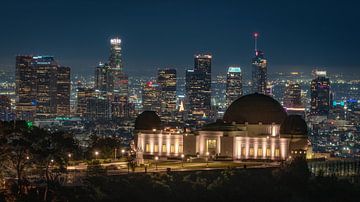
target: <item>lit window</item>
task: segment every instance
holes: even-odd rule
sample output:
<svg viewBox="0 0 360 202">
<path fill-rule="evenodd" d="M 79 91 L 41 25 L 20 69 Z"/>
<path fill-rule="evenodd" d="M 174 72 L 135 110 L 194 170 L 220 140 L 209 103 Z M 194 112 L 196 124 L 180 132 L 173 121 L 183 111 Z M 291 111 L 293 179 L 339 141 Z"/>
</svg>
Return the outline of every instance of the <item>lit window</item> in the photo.
<svg viewBox="0 0 360 202">
<path fill-rule="evenodd" d="M 216 149 L 216 140 L 207 140 L 207 148 L 210 149 Z"/>
<path fill-rule="evenodd" d="M 178 149 L 180 150 L 177 152 L 182 153 L 183 153 L 183 146 L 181 145 L 180 144 Z"/>
<path fill-rule="evenodd" d="M 254 156 L 254 148 L 250 148 L 249 153 L 250 156 Z"/>
<path fill-rule="evenodd" d="M 150 152 L 150 146 L 151 145 L 147 144 L 145 146 L 145 152 Z"/>
<path fill-rule="evenodd" d="M 266 156 L 269 157 L 271 156 L 271 150 L 272 149 L 268 148 L 266 150 Z"/>
<path fill-rule="evenodd" d="M 276 148 L 278 149 L 275 149 L 275 157 L 280 157 L 280 149 Z"/>
<path fill-rule="evenodd" d="M 159 152 L 159 148 L 157 144 L 155 144 L 154 147 L 154 152 Z"/>
<path fill-rule="evenodd" d="M 162 152 L 164 152 L 165 154 L 166 150 L 166 144 L 163 144 L 162 147 Z"/>
<path fill-rule="evenodd" d="M 175 153 L 175 146 L 173 145 L 170 146 L 170 151 L 171 153 Z"/>
<path fill-rule="evenodd" d="M 263 156 L 263 149 L 262 148 L 258 148 L 258 154 L 256 155 L 260 156 Z"/>
<path fill-rule="evenodd" d="M 246 148 L 244 147 L 242 147 L 241 151 L 241 155 L 244 156 L 246 155 Z"/>
</svg>

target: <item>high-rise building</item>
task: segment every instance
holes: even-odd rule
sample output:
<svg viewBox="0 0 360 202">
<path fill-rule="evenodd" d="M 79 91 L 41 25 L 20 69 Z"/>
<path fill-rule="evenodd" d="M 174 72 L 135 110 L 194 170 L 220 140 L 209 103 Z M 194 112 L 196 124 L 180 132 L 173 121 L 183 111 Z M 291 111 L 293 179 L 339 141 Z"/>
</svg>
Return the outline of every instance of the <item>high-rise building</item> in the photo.
<svg viewBox="0 0 360 202">
<path fill-rule="evenodd" d="M 111 70 L 110 72 L 110 67 L 108 64 L 104 63 L 99 63 L 95 70 L 95 89 L 105 93 L 110 92 L 114 91 L 113 90 L 114 83 L 113 82 L 113 76 Z"/>
<path fill-rule="evenodd" d="M 16 74 L 15 78 L 16 88 L 16 113 L 17 119 L 26 120 L 32 120 L 36 113 L 36 76 L 34 68 L 32 64 L 33 58 L 32 56 L 16 56 Z"/>
<path fill-rule="evenodd" d="M 103 95 L 103 93 L 96 90 L 91 97 L 87 99 L 86 112 L 86 117 L 92 119 L 110 119 L 111 117 L 111 103 L 107 97 Z"/>
<path fill-rule="evenodd" d="M 57 73 L 57 115 L 60 116 L 70 116 L 70 101 L 71 85 L 70 72 L 70 68 L 68 67 L 59 67 Z"/>
<path fill-rule="evenodd" d="M 60 67 L 52 56 L 16 56 L 16 113 L 18 119 L 27 120 L 31 120 L 35 118 L 49 118 L 58 116 L 69 115 L 70 111 L 70 68 L 66 67 Z"/>
<path fill-rule="evenodd" d="M 112 78 L 113 82 L 112 101 L 111 105 L 112 117 L 129 117 L 129 105 L 128 98 L 129 94 L 128 89 L 128 77 L 124 71 L 123 63 L 122 58 L 121 39 L 117 38 L 114 38 L 110 40 L 111 47 L 110 51 L 109 64 Z"/>
<path fill-rule="evenodd" d="M 267 90 L 267 61 L 264 56 L 263 52 L 257 49 L 257 42 L 258 34 L 256 33 L 254 34 L 255 42 L 255 56 L 252 60 L 252 89 L 253 93 L 257 93 L 266 94 Z"/>
<path fill-rule="evenodd" d="M 208 119 L 211 114 L 211 70 L 212 56 L 208 54 L 198 54 L 200 55 L 195 55 L 194 60 L 194 69 L 186 71 L 186 91 L 188 115 L 189 120 L 204 122 L 204 120 Z"/>
<path fill-rule="evenodd" d="M 76 112 L 78 116 L 85 117 L 87 112 L 87 104 L 89 101 L 94 95 L 94 89 L 88 88 L 78 88 L 77 90 L 76 88 L 77 96 L 77 103 Z"/>
<path fill-rule="evenodd" d="M 296 83 L 287 83 L 286 86 L 284 96 L 284 107 L 289 108 L 301 108 L 303 107 L 302 102 L 301 92 L 301 88 L 300 84 Z"/>
<path fill-rule="evenodd" d="M 36 74 L 36 118 L 48 118 L 55 117 L 57 112 L 57 75 L 58 65 L 53 56 L 37 56 L 33 58 L 32 66 L 34 66 Z"/>
<path fill-rule="evenodd" d="M 160 106 L 161 104 L 160 116 L 164 121 L 168 121 L 173 120 L 176 110 L 176 92 L 177 86 L 176 69 L 162 69 L 158 70 L 158 77 L 157 81 L 159 85 L 160 89 Z"/>
<path fill-rule="evenodd" d="M 235 100 L 243 95 L 242 80 L 242 75 L 241 68 L 239 67 L 232 67 L 232 66 L 228 68 L 228 69 L 226 81 L 226 103 L 228 107 L 229 105 Z"/>
<path fill-rule="evenodd" d="M 316 116 L 327 116 L 329 113 L 331 101 L 330 84 L 330 80 L 326 76 L 326 71 L 315 71 L 315 74 L 316 78 L 312 80 L 311 85 L 311 103 L 310 114 Z"/>
<path fill-rule="evenodd" d="M 159 102 L 161 93 L 161 89 L 159 85 L 155 82 L 149 81 L 143 86 L 142 93 L 142 101 L 143 111 L 155 111 L 158 113 L 160 113 L 161 107 L 161 103 Z"/>
</svg>

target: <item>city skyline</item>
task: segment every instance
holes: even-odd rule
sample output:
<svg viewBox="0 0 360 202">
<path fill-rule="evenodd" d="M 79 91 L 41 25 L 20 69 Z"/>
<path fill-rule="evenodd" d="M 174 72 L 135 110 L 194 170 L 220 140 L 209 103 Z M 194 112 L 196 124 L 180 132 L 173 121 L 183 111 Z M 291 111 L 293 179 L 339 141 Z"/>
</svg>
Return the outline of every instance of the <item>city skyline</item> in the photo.
<svg viewBox="0 0 360 202">
<path fill-rule="evenodd" d="M 99 6 L 95 1 L 89 2 L 75 2 L 71 8 L 54 0 L 54 2 L 36 2 L 32 5 L 22 4 L 4 3 L 2 7 L 4 11 L 0 14 L 4 26 L 13 27 L 1 33 L 0 64 L 1 68 L 14 69 L 13 58 L 17 55 L 25 54 L 40 55 L 54 55 L 66 66 L 70 66 L 75 73 L 91 74 L 93 68 L 101 61 L 106 61 L 109 47 L 105 45 L 110 38 L 118 37 L 122 39 L 123 45 L 123 56 L 125 69 L 129 74 L 137 75 L 141 72 L 153 72 L 160 68 L 176 68 L 181 76 L 186 69 L 192 66 L 192 56 L 201 53 L 210 53 L 214 56 L 213 63 L 213 69 L 214 73 L 226 72 L 226 68 L 231 65 L 240 65 L 246 74 L 251 72 L 251 59 L 253 55 L 253 45 L 252 36 L 253 32 L 259 32 L 259 49 L 263 50 L 269 62 L 269 72 L 288 70 L 293 71 L 311 71 L 314 67 L 326 68 L 331 71 L 341 68 L 347 71 L 357 71 L 358 62 L 352 59 L 360 53 L 356 46 L 360 42 L 357 36 L 360 31 L 356 26 L 357 13 L 353 10 L 356 6 L 352 5 L 338 4 L 334 1 L 300 2 L 283 2 L 272 3 L 259 1 L 255 2 L 191 2 L 187 1 L 179 2 L 155 1 L 155 7 L 144 1 L 137 5 L 126 1 L 118 2 L 109 1 Z M 28 22 L 22 24 L 25 10 L 31 10 L 31 17 Z M 39 26 L 40 32 L 36 29 L 27 29 L 27 35 L 19 30 Z M 63 16 L 61 11 L 66 11 L 67 15 Z M 196 11 L 201 6 L 201 12 Z M 100 14 L 92 16 L 93 12 Z M 154 47 L 158 51 L 151 51 Z"/>
</svg>

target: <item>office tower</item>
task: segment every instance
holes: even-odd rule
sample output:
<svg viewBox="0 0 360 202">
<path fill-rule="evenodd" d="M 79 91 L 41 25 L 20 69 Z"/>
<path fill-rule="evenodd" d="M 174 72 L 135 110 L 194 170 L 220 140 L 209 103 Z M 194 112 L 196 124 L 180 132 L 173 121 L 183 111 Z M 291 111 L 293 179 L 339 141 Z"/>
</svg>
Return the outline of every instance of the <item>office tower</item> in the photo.
<svg viewBox="0 0 360 202">
<path fill-rule="evenodd" d="M 113 90 L 114 83 L 113 82 L 113 76 L 111 70 L 110 72 L 110 67 L 108 64 L 104 63 L 99 63 L 95 70 L 95 89 L 105 93 L 110 92 L 114 91 Z"/>
<path fill-rule="evenodd" d="M 200 55 L 195 55 L 194 60 L 194 69 L 188 70 L 186 72 L 186 92 L 187 102 L 188 116 L 189 120 L 194 121 L 198 121 L 197 125 L 199 126 L 207 121 L 206 120 L 210 116 L 211 110 L 211 68 L 212 56 L 207 54 L 198 54 Z"/>
<path fill-rule="evenodd" d="M 85 116 L 88 118 L 98 120 L 96 119 L 101 119 L 106 120 L 111 118 L 111 103 L 107 97 L 103 95 L 103 93 L 98 91 L 94 91 L 93 95 L 87 99 L 86 108 L 86 112 Z"/>
<path fill-rule="evenodd" d="M 117 38 L 114 38 L 110 40 L 111 47 L 110 51 L 109 64 L 112 77 L 113 85 L 111 109 L 113 117 L 129 117 L 129 109 L 128 94 L 129 96 L 128 87 L 128 77 L 124 71 L 122 58 L 121 47 L 121 39 Z"/>
<path fill-rule="evenodd" d="M 264 56 L 263 52 L 257 49 L 257 43 L 258 33 L 254 33 L 255 45 L 255 56 L 252 60 L 252 89 L 253 93 L 257 93 L 266 94 L 267 88 L 267 61 Z"/>
<path fill-rule="evenodd" d="M 70 98 L 70 68 L 66 67 L 60 67 L 52 56 L 16 56 L 16 109 L 17 119 L 26 120 L 32 120 L 35 118 L 50 118 L 55 117 L 58 115 L 64 115 L 70 112 L 66 109 L 70 106 L 69 102 Z"/>
<path fill-rule="evenodd" d="M 226 81 L 226 103 L 228 107 L 233 101 L 234 101 L 243 95 L 242 82 L 242 75 L 241 68 L 239 67 L 229 67 L 228 69 Z"/>
<path fill-rule="evenodd" d="M 111 47 L 110 50 L 109 64 L 111 68 L 115 69 L 119 69 L 119 71 L 123 72 L 123 67 L 121 51 L 121 39 L 117 38 L 114 38 L 110 40 Z"/>
<path fill-rule="evenodd" d="M 77 90 L 76 88 L 77 96 L 77 107 L 76 112 L 78 116 L 85 117 L 87 112 L 87 104 L 89 101 L 94 95 L 94 89 L 88 88 L 78 88 Z"/>
<path fill-rule="evenodd" d="M 55 60 L 53 56 L 37 56 L 33 58 L 33 64 L 36 74 L 36 118 L 50 118 L 56 116 L 57 105 L 56 100 L 57 102 L 57 73 L 58 65 Z"/>
<path fill-rule="evenodd" d="M 292 82 L 286 84 L 286 86 L 284 96 L 284 107 L 289 108 L 303 108 L 302 103 L 301 98 L 302 100 L 301 93 L 301 88 L 300 84 L 296 83 L 290 83 Z"/>
<path fill-rule="evenodd" d="M 312 80 L 311 85 L 311 103 L 310 114 L 316 116 L 326 116 L 329 114 L 331 99 L 330 86 L 330 82 L 329 78 L 326 77 L 326 71 L 317 71 L 319 70 L 315 71 L 315 76 L 316 78 Z"/>
<path fill-rule="evenodd" d="M 32 120 L 36 113 L 36 82 L 35 71 L 32 65 L 32 60 L 33 60 L 32 56 L 16 56 L 16 73 L 15 77 L 16 81 L 15 80 L 16 86 L 16 113 L 17 119 L 24 120 Z"/>
<path fill-rule="evenodd" d="M 142 101 L 143 111 L 155 111 L 158 113 L 160 113 L 161 108 L 160 97 L 161 93 L 161 89 L 159 85 L 155 82 L 149 81 L 143 86 L 142 93 Z"/>
<path fill-rule="evenodd" d="M 57 73 L 57 115 L 60 116 L 70 116 L 70 101 L 71 85 L 70 72 L 70 68 L 68 67 L 59 67 Z"/>
<path fill-rule="evenodd" d="M 160 103 L 161 107 L 160 112 L 160 116 L 164 121 L 168 121 L 173 120 L 176 110 L 176 92 L 177 86 L 176 73 L 176 69 L 162 69 L 158 70 L 158 77 L 157 81 L 159 85 L 160 91 Z"/>
</svg>

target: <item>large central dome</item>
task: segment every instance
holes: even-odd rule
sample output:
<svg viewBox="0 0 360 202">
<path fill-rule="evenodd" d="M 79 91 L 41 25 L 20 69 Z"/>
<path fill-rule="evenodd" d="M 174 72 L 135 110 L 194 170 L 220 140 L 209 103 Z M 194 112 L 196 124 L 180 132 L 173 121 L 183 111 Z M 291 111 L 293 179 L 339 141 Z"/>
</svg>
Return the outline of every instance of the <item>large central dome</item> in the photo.
<svg viewBox="0 0 360 202">
<path fill-rule="evenodd" d="M 287 116 L 286 112 L 279 102 L 269 96 L 261 94 L 256 93 L 243 96 L 234 101 L 228 108 L 225 113 L 223 119 L 225 122 L 230 123 L 234 122 L 240 124 L 247 122 L 250 124 L 257 124 L 260 122 L 264 124 L 271 124 L 273 123 L 280 124 L 284 121 Z"/>
</svg>

